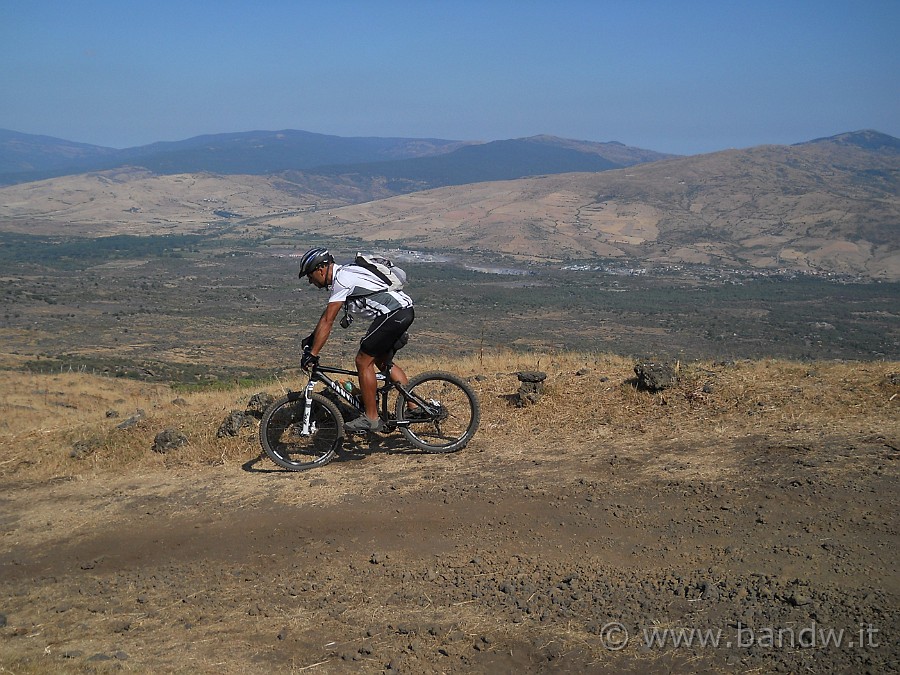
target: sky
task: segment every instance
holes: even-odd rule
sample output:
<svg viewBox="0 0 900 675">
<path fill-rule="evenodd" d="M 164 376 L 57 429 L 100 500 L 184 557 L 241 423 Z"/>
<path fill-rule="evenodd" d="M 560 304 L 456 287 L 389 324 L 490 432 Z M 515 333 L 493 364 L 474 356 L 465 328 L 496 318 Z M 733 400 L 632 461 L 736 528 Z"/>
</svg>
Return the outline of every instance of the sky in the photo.
<svg viewBox="0 0 900 675">
<path fill-rule="evenodd" d="M 0 128 L 119 148 L 225 132 L 296 129 L 332 135 L 431 138 L 490 141 L 544 134 L 589 141 L 614 141 L 662 152 L 693 154 L 772 143 L 795 143 L 854 130 L 873 129 L 900 137 L 900 0 L 318 0 L 0 0 Z"/>
</svg>

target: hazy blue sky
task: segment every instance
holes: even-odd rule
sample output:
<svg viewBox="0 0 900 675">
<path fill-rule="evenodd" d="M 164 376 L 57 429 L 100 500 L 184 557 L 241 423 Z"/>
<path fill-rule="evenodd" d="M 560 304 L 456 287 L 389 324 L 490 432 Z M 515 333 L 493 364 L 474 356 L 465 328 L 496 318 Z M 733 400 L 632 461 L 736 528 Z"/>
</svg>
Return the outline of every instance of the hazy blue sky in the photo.
<svg viewBox="0 0 900 675">
<path fill-rule="evenodd" d="M 124 147 L 209 133 L 288 128 L 346 136 L 391 136 L 494 140 L 544 133 L 583 140 L 616 141 L 645 148 L 687 154 L 768 143 L 791 143 L 867 127 L 900 137 L 900 0 L 712 0 L 546 0 L 359 1 L 213 0 L 0 0 L 0 127 L 107 146 Z"/>
</svg>

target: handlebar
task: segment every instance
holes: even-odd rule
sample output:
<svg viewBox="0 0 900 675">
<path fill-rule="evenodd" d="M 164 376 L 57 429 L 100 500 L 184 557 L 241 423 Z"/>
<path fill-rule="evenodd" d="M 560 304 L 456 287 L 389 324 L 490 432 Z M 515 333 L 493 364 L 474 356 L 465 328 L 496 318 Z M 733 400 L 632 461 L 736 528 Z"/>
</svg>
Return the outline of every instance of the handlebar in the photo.
<svg viewBox="0 0 900 675">
<path fill-rule="evenodd" d="M 311 345 L 306 345 L 303 350 L 303 354 L 300 361 L 301 368 L 304 370 L 308 370 L 312 373 L 318 365 L 319 361 L 319 356 L 311 354 Z M 308 368 L 311 364 L 312 369 Z"/>
</svg>

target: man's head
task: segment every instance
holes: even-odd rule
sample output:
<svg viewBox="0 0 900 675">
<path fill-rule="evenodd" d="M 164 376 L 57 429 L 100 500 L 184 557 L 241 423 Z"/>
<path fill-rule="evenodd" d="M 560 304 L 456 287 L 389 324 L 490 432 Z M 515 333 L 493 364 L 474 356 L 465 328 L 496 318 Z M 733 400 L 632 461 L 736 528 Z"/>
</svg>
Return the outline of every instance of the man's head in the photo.
<svg viewBox="0 0 900 675">
<path fill-rule="evenodd" d="M 301 258 L 299 270 L 299 278 L 307 277 L 309 283 L 313 284 L 319 288 L 324 288 L 328 286 L 330 266 L 334 261 L 333 257 L 327 249 L 319 247 L 315 247 L 308 250 Z"/>
</svg>

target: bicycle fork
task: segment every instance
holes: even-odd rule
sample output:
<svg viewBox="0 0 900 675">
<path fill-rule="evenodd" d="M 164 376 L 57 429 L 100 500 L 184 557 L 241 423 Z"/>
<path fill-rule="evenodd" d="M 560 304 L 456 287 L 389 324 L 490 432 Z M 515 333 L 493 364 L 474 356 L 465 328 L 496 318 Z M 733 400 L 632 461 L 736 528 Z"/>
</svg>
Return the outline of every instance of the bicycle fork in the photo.
<svg viewBox="0 0 900 675">
<path fill-rule="evenodd" d="M 301 435 L 306 436 L 312 435 L 316 430 L 313 423 L 311 422 L 312 400 L 312 392 L 315 385 L 315 382 L 311 377 L 309 382 L 305 388 L 304 393 L 304 406 L 303 421 L 301 431 Z"/>
</svg>

